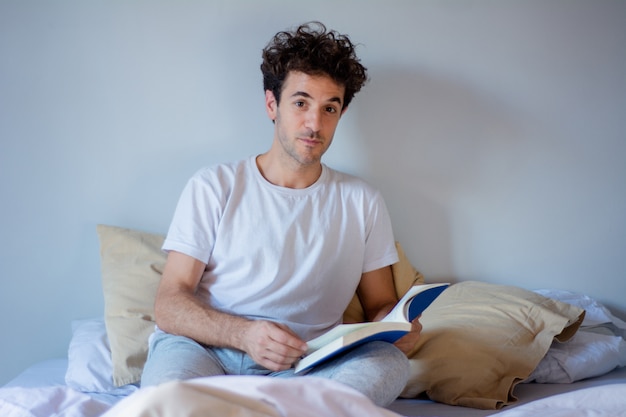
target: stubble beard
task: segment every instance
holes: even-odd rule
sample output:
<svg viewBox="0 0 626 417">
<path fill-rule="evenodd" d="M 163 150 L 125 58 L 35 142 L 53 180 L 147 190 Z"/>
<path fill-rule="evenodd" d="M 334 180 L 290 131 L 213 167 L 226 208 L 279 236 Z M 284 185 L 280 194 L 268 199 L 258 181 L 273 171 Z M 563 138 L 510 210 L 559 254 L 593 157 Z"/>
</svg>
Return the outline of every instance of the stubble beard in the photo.
<svg viewBox="0 0 626 417">
<path fill-rule="evenodd" d="M 278 134 L 278 138 L 285 155 L 291 160 L 293 164 L 300 168 L 306 168 L 319 165 L 321 163 L 321 159 L 326 149 L 323 148 L 323 144 L 327 141 L 319 135 L 313 132 L 307 132 L 303 134 L 296 134 L 291 140 L 279 131 Z M 297 138 L 308 138 L 322 141 L 311 148 Z M 322 148 L 320 152 L 316 150 Z"/>
</svg>

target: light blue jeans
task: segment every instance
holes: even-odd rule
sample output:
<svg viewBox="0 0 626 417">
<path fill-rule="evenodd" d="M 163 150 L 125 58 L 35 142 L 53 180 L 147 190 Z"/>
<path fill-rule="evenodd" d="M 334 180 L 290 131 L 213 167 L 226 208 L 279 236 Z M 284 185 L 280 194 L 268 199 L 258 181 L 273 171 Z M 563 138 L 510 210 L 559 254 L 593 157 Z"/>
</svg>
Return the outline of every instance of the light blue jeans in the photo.
<svg viewBox="0 0 626 417">
<path fill-rule="evenodd" d="M 278 372 L 273 372 L 257 364 L 245 353 L 234 349 L 206 347 L 189 338 L 173 335 L 158 330 L 150 337 L 149 355 L 143 371 L 141 386 L 151 386 L 174 380 L 182 380 L 200 377 L 224 375 L 263 375 L 277 377 L 297 377 L 292 369 Z M 369 342 L 350 350 L 334 359 L 312 369 L 305 373 L 306 375 L 327 378 L 347 385 L 364 394 L 379 406 L 386 406 L 396 399 L 406 385 L 409 375 L 409 363 L 405 354 L 391 344 L 384 342 Z"/>
</svg>

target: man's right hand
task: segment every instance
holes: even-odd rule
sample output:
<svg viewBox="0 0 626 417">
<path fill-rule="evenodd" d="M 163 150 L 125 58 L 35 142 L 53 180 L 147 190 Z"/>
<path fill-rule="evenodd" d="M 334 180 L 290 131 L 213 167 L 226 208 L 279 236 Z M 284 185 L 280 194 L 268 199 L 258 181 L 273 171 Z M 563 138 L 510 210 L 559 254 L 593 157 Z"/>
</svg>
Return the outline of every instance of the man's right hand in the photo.
<svg viewBox="0 0 626 417">
<path fill-rule="evenodd" d="M 307 350 L 307 344 L 285 325 L 274 322 L 262 320 L 258 320 L 249 322 L 242 336 L 242 344 L 245 351 L 256 363 L 272 371 L 280 371 L 289 369 Z"/>
</svg>

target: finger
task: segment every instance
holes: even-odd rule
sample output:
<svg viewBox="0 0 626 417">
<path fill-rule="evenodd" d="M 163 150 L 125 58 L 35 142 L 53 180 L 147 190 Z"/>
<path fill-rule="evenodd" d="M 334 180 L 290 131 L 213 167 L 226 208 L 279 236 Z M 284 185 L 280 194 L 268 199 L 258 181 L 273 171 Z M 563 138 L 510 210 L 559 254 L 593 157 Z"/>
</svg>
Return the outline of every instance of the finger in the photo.
<svg viewBox="0 0 626 417">
<path fill-rule="evenodd" d="M 269 333 L 269 335 L 272 340 L 277 343 L 281 345 L 286 346 L 298 352 L 295 353 L 299 356 L 307 350 L 307 344 L 294 332 L 287 326 L 283 324 L 279 323 L 275 323 L 278 331 Z"/>
<path fill-rule="evenodd" d="M 414 332 L 421 333 L 421 332 L 423 328 L 422 324 L 418 321 L 414 322 L 412 322 L 412 327 L 411 332 Z"/>
<path fill-rule="evenodd" d="M 306 351 L 302 349 L 297 349 L 288 345 L 282 344 L 277 342 L 267 346 L 267 348 L 264 352 L 265 356 L 266 356 L 270 359 L 280 363 L 292 363 L 299 359 Z"/>
<path fill-rule="evenodd" d="M 279 354 L 270 350 L 266 350 L 261 352 L 259 357 L 253 358 L 256 362 L 270 370 L 276 371 L 285 370 L 291 368 L 296 361 L 300 358 L 300 356 L 294 357 L 290 357 Z"/>
<path fill-rule="evenodd" d="M 420 333 L 423 327 L 420 321 L 419 320 L 421 316 L 421 315 L 417 317 L 411 322 L 412 326 L 412 330 L 410 331 L 414 332 L 416 331 Z"/>
</svg>

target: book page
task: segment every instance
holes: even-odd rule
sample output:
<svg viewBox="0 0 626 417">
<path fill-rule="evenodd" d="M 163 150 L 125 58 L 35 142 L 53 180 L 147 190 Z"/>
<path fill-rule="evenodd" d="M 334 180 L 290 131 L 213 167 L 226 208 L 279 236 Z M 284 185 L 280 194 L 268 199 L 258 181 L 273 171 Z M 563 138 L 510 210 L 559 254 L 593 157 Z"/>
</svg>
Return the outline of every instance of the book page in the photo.
<svg viewBox="0 0 626 417">
<path fill-rule="evenodd" d="M 417 303 L 417 308 L 420 312 L 426 309 L 430 303 L 450 284 L 444 283 L 437 283 L 433 284 L 423 284 L 414 286 L 409 289 L 387 316 L 384 317 L 381 321 L 409 322 L 409 309 L 413 298 L 420 297 L 419 294 L 431 291 L 436 291 L 436 294 L 430 294 L 424 298 L 421 303 L 419 298 L 414 301 Z"/>
<path fill-rule="evenodd" d="M 387 316 L 380 321 L 383 322 L 408 323 L 408 311 L 411 304 L 411 300 L 420 294 L 425 292 L 423 299 L 416 299 L 416 306 L 420 311 L 426 308 L 432 301 L 448 284 L 424 284 L 411 287 Z M 322 335 L 307 342 L 308 348 L 307 352 L 310 353 L 319 349 L 335 340 L 359 329 L 371 326 L 373 322 L 364 322 L 366 323 L 342 324 L 338 325 Z M 427 295 L 427 291 L 435 291 Z"/>
<path fill-rule="evenodd" d="M 338 338 L 343 336 L 351 332 L 360 328 L 368 326 L 370 323 L 364 323 L 342 324 L 335 327 L 320 336 L 311 340 L 307 342 L 308 348 L 308 353 L 316 350 Z"/>
</svg>

